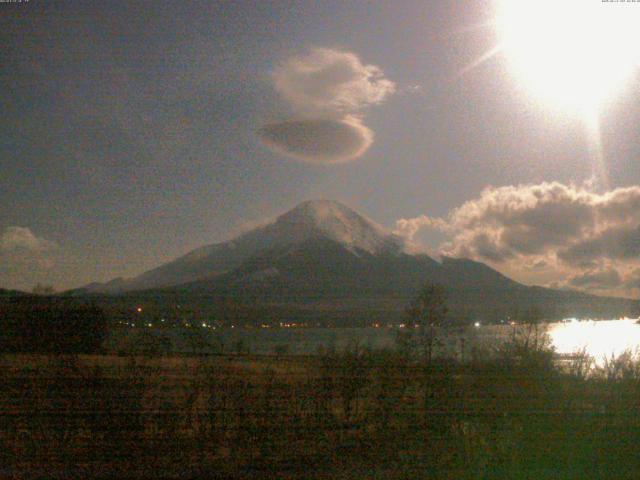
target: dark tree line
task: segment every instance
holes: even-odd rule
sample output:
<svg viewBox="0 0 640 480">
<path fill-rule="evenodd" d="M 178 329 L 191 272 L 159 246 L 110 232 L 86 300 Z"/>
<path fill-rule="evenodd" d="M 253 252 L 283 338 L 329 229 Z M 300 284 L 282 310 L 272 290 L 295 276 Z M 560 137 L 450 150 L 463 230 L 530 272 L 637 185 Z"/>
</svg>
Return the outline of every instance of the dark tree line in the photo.
<svg viewBox="0 0 640 480">
<path fill-rule="evenodd" d="M 0 303 L 0 353 L 43 353 L 62 354 L 93 353 L 99 351 L 106 334 L 107 322 L 104 312 L 98 307 L 81 303 L 75 300 L 52 297 L 17 297 Z"/>
</svg>

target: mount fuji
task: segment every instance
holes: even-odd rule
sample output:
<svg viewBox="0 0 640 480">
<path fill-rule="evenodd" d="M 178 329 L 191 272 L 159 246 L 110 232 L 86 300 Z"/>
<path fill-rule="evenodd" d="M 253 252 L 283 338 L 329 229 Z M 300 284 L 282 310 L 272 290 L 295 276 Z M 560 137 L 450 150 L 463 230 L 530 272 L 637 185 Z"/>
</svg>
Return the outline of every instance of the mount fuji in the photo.
<svg viewBox="0 0 640 480">
<path fill-rule="evenodd" d="M 404 251 L 404 243 L 401 238 L 388 232 L 381 226 L 337 202 L 328 200 L 312 200 L 303 202 L 266 225 L 254 229 L 227 242 L 204 246 L 194 250 L 179 258 L 130 279 L 119 278 L 106 283 L 94 283 L 83 287 L 85 291 L 93 293 L 110 293 L 168 287 L 211 278 L 230 272 L 261 253 L 268 253 L 291 251 L 314 242 L 327 242 L 336 244 L 355 257 L 366 255 L 378 256 L 399 254 Z"/>
<path fill-rule="evenodd" d="M 444 258 L 439 262 L 424 254 L 410 254 L 403 239 L 340 203 L 328 200 L 312 200 L 304 202 L 265 225 L 254 229 L 229 241 L 200 247 L 170 262 L 129 279 L 116 279 L 104 284 L 94 283 L 72 293 L 77 294 L 107 295 L 122 294 L 161 301 L 180 301 L 211 305 L 230 299 L 262 308 L 260 316 L 301 318 L 307 316 L 344 319 L 341 323 L 362 323 L 372 319 L 395 320 L 401 318 L 404 307 L 426 282 L 442 284 L 447 289 L 452 317 L 464 322 L 479 318 L 494 321 L 504 318 L 515 311 L 537 306 L 547 318 L 560 318 L 564 316 L 603 316 L 638 315 L 640 304 L 634 300 L 600 297 L 577 292 L 556 290 L 520 284 L 482 263 L 466 259 Z"/>
</svg>

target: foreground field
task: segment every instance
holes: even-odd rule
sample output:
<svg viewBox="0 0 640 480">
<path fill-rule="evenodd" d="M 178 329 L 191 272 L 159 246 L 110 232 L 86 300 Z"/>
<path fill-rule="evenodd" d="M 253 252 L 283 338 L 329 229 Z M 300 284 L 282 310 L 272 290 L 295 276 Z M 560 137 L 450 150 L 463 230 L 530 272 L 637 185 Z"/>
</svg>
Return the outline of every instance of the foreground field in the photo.
<svg viewBox="0 0 640 480">
<path fill-rule="evenodd" d="M 622 357 L 589 374 L 587 359 L 578 358 L 561 373 L 554 365 L 549 351 L 522 343 L 472 360 L 464 366 L 450 359 L 427 364 L 400 351 L 375 352 L 353 349 L 343 353 L 312 357 L 276 357 L 222 356 L 203 358 L 3 355 L 0 379 L 0 478 L 454 478 L 458 479 L 507 478 L 635 478 L 640 465 L 637 449 L 640 431 L 640 369 L 630 356 Z"/>
</svg>

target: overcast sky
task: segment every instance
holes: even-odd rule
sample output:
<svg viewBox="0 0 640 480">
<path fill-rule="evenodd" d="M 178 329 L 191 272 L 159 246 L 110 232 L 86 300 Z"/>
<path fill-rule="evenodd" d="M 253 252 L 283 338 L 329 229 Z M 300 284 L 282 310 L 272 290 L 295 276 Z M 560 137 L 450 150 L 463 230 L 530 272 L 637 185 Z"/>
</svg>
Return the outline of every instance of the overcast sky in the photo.
<svg viewBox="0 0 640 480">
<path fill-rule="evenodd" d="M 30 289 L 37 281 L 63 289 L 140 273 L 202 245 L 226 240 L 242 229 L 286 211 L 307 198 L 337 199 L 436 253 L 470 257 L 486 262 L 519 281 L 637 297 L 640 292 L 640 99 L 637 75 L 618 89 L 599 113 L 602 162 L 594 161 L 593 142 L 583 116 L 536 102 L 526 84 L 513 74 L 503 53 L 467 68 L 500 41 L 491 23 L 497 9 L 490 0 L 373 2 L 358 1 L 96 2 L 32 1 L 18 4 L 0 4 L 0 287 Z"/>
</svg>

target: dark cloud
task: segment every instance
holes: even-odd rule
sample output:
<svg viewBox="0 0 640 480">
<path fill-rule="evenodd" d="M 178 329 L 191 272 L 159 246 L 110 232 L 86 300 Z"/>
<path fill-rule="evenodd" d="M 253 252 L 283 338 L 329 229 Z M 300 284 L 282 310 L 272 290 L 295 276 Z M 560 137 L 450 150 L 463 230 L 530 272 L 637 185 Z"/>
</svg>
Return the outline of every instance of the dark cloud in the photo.
<svg viewBox="0 0 640 480">
<path fill-rule="evenodd" d="M 597 259 L 604 258 L 623 260 L 637 259 L 640 255 L 640 226 L 633 228 L 624 226 L 620 227 L 614 227 L 603 231 L 592 237 L 580 241 L 568 248 L 558 252 L 558 257 L 568 263 L 575 265 L 587 264 Z"/>
<path fill-rule="evenodd" d="M 635 268 L 634 270 L 630 272 L 625 281 L 625 284 L 627 288 L 632 289 L 639 289 L 640 291 L 640 268 Z"/>
<path fill-rule="evenodd" d="M 553 182 L 536 185 L 524 185 L 485 189 L 478 199 L 472 200 L 455 209 L 444 219 L 435 219 L 423 215 L 414 219 L 400 219 L 397 225 L 410 226 L 412 235 L 421 227 L 437 228 L 450 234 L 453 238 L 445 248 L 454 256 L 461 249 L 492 260 L 508 259 L 520 255 L 524 256 L 545 253 L 550 250 L 562 252 L 569 261 L 571 248 L 581 249 L 585 253 L 576 256 L 587 257 L 592 253 L 599 256 L 610 252 L 612 257 L 627 258 L 640 254 L 639 230 L 640 220 L 640 187 L 619 189 L 603 194 L 594 193 L 583 188 Z"/>
<path fill-rule="evenodd" d="M 569 282 L 570 285 L 576 287 L 581 288 L 607 290 L 618 287 L 623 283 L 622 278 L 618 271 L 612 268 L 598 271 L 590 271 L 574 276 Z"/>
<path fill-rule="evenodd" d="M 325 119 L 313 119 L 309 120 L 295 120 L 264 125 L 258 132 L 263 142 L 274 150 L 297 159 L 313 163 L 327 164 L 344 162 L 358 157 L 368 149 L 373 140 L 373 132 L 363 125 L 356 119 L 333 120 Z"/>
<path fill-rule="evenodd" d="M 451 237 L 440 247 L 441 253 L 448 256 L 469 257 L 502 265 L 511 272 L 524 271 L 527 265 L 544 265 L 541 270 L 553 269 L 565 279 L 570 278 L 569 284 L 585 288 L 598 288 L 597 284 L 619 287 L 626 285 L 626 275 L 636 264 L 640 265 L 640 186 L 616 189 L 605 193 L 596 193 L 587 188 L 553 182 L 534 185 L 521 185 L 485 189 L 478 198 L 467 202 L 455 209 L 445 218 L 434 218 L 424 215 L 411 219 L 402 219 L 397 222 L 397 231 L 412 236 L 421 228 L 435 228 Z M 615 270 L 612 265 L 617 262 L 621 270 Z"/>
<path fill-rule="evenodd" d="M 481 257 L 494 262 L 500 262 L 508 258 L 512 258 L 514 256 L 510 249 L 500 247 L 499 243 L 494 241 L 485 233 L 480 233 L 474 237 L 472 243 L 473 247 L 472 251 Z"/>
<path fill-rule="evenodd" d="M 501 252 L 504 259 L 511 258 L 517 255 L 531 255 L 544 253 L 550 248 L 565 245 L 569 239 L 581 236 L 585 232 L 593 227 L 596 215 L 588 192 L 557 183 L 544 183 L 539 185 L 525 185 L 486 189 L 481 194 L 480 198 L 466 203 L 452 213 L 449 220 L 450 227 L 455 231 L 461 233 L 451 246 L 453 253 L 460 245 L 465 244 L 479 255 L 488 250 L 487 239 L 493 243 L 492 251 Z M 475 234 L 472 238 L 482 240 L 478 245 L 469 244 L 466 233 L 470 230 L 484 232 L 483 236 Z"/>
</svg>

